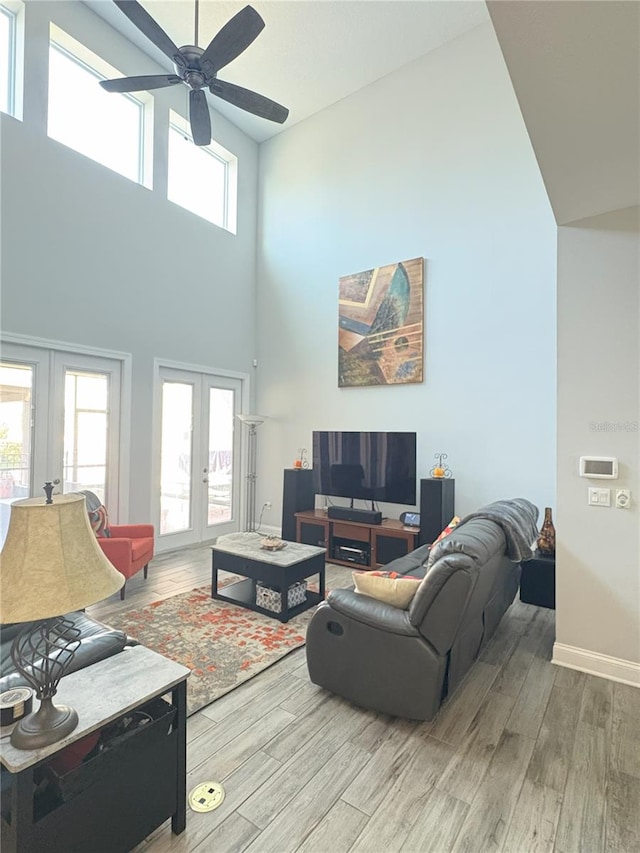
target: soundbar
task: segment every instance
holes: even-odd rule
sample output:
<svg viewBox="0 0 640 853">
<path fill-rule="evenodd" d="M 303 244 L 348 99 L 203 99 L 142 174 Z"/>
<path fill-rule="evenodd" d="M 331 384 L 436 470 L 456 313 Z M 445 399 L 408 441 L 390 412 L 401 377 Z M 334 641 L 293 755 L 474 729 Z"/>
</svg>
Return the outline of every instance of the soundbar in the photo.
<svg viewBox="0 0 640 853">
<path fill-rule="evenodd" d="M 361 509 L 356 509 L 348 507 L 330 506 L 327 511 L 328 518 L 336 519 L 373 525 L 381 524 L 382 520 L 382 514 L 380 511 Z"/>
</svg>

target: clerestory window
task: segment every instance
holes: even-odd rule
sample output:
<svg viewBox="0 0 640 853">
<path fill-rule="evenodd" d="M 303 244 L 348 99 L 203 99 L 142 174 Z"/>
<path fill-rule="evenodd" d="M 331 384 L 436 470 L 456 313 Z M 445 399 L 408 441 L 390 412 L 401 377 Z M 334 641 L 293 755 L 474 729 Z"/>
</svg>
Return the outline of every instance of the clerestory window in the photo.
<svg viewBox="0 0 640 853">
<path fill-rule="evenodd" d="M 18 118 L 21 117 L 19 84 L 21 80 L 22 70 L 22 55 L 23 29 L 22 24 L 24 8 L 23 3 L 18 0 L 5 0 L 0 6 L 0 111 Z"/>
<path fill-rule="evenodd" d="M 99 80 L 122 76 L 121 73 L 57 27 L 51 23 L 49 69 L 48 136 L 136 182 L 150 187 L 152 166 L 150 153 L 152 123 L 151 114 L 153 99 L 148 93 L 124 94 L 106 92 L 99 85 Z"/>
<path fill-rule="evenodd" d="M 235 234 L 237 225 L 237 157 L 213 140 L 209 146 L 197 146 L 193 143 L 187 120 L 170 110 L 168 161 L 168 196 L 169 200 L 224 229 Z"/>
</svg>

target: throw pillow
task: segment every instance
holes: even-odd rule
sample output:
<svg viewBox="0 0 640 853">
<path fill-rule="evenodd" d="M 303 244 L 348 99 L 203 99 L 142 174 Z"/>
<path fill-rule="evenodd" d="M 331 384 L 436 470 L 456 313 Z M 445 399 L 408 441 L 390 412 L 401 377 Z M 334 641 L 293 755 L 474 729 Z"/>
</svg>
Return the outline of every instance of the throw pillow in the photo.
<svg viewBox="0 0 640 853">
<path fill-rule="evenodd" d="M 88 512 L 91 526 L 97 538 L 110 538 L 111 536 L 107 511 L 103 505 L 100 505 L 97 509 Z"/>
<path fill-rule="evenodd" d="M 396 572 L 371 571 L 373 572 L 354 572 L 353 576 L 356 592 L 367 595 L 380 601 L 401 609 L 408 608 L 421 582 L 420 578 L 410 576 L 400 575 Z"/>
<path fill-rule="evenodd" d="M 87 490 L 83 490 L 78 493 L 85 497 L 87 511 L 91 526 L 97 538 L 111 538 L 111 533 L 109 527 L 108 515 L 106 509 L 97 495 L 91 491 Z"/>
<path fill-rule="evenodd" d="M 459 523 L 461 519 L 457 516 L 454 516 L 432 544 L 431 546 L 426 564 L 427 569 L 431 568 L 431 567 L 435 561 L 435 553 L 434 551 L 435 545 L 451 533 Z"/>
<path fill-rule="evenodd" d="M 459 524 L 461 518 L 454 516 L 444 529 L 441 532 L 437 538 L 432 545 L 439 541 L 451 533 L 454 528 Z"/>
</svg>

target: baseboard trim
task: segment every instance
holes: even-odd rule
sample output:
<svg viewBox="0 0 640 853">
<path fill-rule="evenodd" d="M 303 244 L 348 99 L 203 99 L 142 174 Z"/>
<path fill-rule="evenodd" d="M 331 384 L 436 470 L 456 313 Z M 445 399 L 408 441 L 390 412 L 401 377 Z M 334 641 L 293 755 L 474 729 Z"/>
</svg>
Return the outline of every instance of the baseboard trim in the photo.
<svg viewBox="0 0 640 853">
<path fill-rule="evenodd" d="M 558 643 L 554 643 L 552 663 L 565 667 L 633 686 L 640 687 L 640 663 L 617 658 L 597 653 L 580 648 Z"/>
</svg>

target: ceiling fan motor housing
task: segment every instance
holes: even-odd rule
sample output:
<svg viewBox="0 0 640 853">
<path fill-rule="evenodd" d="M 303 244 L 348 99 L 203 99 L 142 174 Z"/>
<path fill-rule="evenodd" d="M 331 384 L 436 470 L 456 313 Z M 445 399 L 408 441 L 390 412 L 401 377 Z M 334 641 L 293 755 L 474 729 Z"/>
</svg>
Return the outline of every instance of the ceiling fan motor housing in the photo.
<svg viewBox="0 0 640 853">
<path fill-rule="evenodd" d="M 174 62 L 175 71 L 180 77 L 191 85 L 189 75 L 197 74 L 201 80 L 200 87 L 204 85 L 206 80 L 205 75 L 200 65 L 200 58 L 204 51 L 200 47 L 192 45 L 180 46 L 180 52 L 182 56 L 186 61 L 186 65 L 182 66 Z"/>
</svg>

